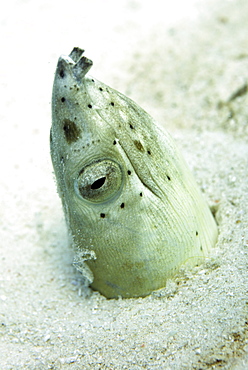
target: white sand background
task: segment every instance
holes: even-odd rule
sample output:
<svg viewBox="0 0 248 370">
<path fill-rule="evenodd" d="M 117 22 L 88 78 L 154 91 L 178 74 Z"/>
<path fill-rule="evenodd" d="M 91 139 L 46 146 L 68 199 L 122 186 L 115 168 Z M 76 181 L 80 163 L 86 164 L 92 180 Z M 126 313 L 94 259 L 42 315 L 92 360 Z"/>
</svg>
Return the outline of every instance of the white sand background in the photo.
<svg viewBox="0 0 248 370">
<path fill-rule="evenodd" d="M 0 341 L 0 369 L 9 369 L 230 369 L 241 370 L 248 369 L 248 278 L 247 262 L 248 242 L 248 98 L 246 86 L 248 79 L 248 0 L 143 0 L 41 1 L 19 0 L 5 2 L 0 7 L 0 60 L 1 111 L 0 156 L 1 160 L 0 297 L 1 332 Z M 86 49 L 85 55 L 94 61 L 91 74 L 101 81 L 131 97 L 159 121 L 176 139 L 210 205 L 214 207 L 219 225 L 219 239 L 211 257 L 202 265 L 192 270 L 182 270 L 177 278 L 168 282 L 167 287 L 145 298 L 110 300 L 84 286 L 82 276 L 72 267 L 73 255 L 68 245 L 63 215 L 53 176 L 49 152 L 49 141 L 51 94 L 54 73 L 59 55 L 70 52 L 74 45 Z"/>
</svg>

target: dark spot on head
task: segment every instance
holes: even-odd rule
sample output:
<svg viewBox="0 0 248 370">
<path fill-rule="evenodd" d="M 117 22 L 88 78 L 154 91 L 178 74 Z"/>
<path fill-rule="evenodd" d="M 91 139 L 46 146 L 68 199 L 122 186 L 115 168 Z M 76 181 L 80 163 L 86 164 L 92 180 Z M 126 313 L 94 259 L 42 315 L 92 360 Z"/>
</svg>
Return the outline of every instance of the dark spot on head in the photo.
<svg viewBox="0 0 248 370">
<path fill-rule="evenodd" d="M 123 202 L 120 206 L 120 208 L 124 208 L 125 204 Z"/>
<path fill-rule="evenodd" d="M 98 139 L 97 142 L 100 143 L 100 139 Z"/>
<path fill-rule="evenodd" d="M 91 81 L 94 82 L 95 82 L 93 78 Z"/>
<path fill-rule="evenodd" d="M 131 124 L 129 125 L 131 129 L 134 129 L 133 125 Z"/>
<path fill-rule="evenodd" d="M 129 170 L 127 171 L 128 175 L 131 175 L 131 171 Z"/>
<path fill-rule="evenodd" d="M 115 105 L 114 102 L 109 103 L 112 105 L 110 106 L 114 106 Z"/>
<path fill-rule="evenodd" d="M 113 142 L 113 145 L 116 145 L 117 143 L 115 139 Z"/>
<path fill-rule="evenodd" d="M 78 140 L 78 139 L 81 135 L 81 131 L 76 125 L 74 122 L 68 119 L 65 119 L 63 122 L 63 128 L 65 136 L 66 139 L 69 144 Z"/>
<path fill-rule="evenodd" d="M 60 70 L 59 75 L 61 78 L 64 78 L 65 75 L 64 70 Z"/>
<path fill-rule="evenodd" d="M 149 150 L 147 150 L 148 155 L 151 155 L 151 151 Z"/>
<path fill-rule="evenodd" d="M 196 236 L 198 236 L 198 231 L 196 231 Z"/>
<path fill-rule="evenodd" d="M 92 108 L 92 105 L 90 104 L 88 104 L 88 108 Z"/>
<path fill-rule="evenodd" d="M 101 218 L 105 218 L 105 213 L 101 213 L 100 216 Z"/>
<path fill-rule="evenodd" d="M 170 176 L 166 175 L 168 180 L 170 181 L 171 180 Z"/>
<path fill-rule="evenodd" d="M 201 244 L 200 248 L 201 252 L 203 250 L 202 246 Z"/>
<path fill-rule="evenodd" d="M 144 152 L 144 148 L 140 141 L 136 140 L 132 141 L 134 142 L 134 144 L 139 151 Z"/>
<path fill-rule="evenodd" d="M 142 197 L 143 196 L 142 191 L 139 195 Z"/>
<path fill-rule="evenodd" d="M 61 102 L 65 102 L 66 98 L 65 100 L 65 97 L 62 97 L 61 100 Z"/>
<path fill-rule="evenodd" d="M 100 87 L 99 90 L 102 91 L 104 90 Z"/>
</svg>

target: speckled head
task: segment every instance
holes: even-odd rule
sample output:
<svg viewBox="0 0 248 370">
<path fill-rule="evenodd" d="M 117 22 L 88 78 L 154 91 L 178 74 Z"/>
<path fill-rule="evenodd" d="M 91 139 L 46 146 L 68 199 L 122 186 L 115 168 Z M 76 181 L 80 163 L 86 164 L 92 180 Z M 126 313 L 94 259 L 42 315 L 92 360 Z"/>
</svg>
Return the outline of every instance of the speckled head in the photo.
<svg viewBox="0 0 248 370">
<path fill-rule="evenodd" d="M 70 235 L 78 257 L 87 256 L 86 263 L 93 273 L 92 287 L 108 297 L 126 297 L 145 296 L 154 290 L 165 286 L 167 279 L 175 274 L 183 263 L 187 262 L 194 265 L 208 255 L 217 238 L 217 229 L 214 219 L 189 170 L 170 135 L 162 131 L 148 114 L 134 102 L 120 93 L 87 75 L 93 63 L 82 55 L 84 51 L 75 47 L 69 56 L 63 56 L 59 59 L 54 81 L 52 105 L 51 154 L 59 192 L 61 197 Z"/>
<path fill-rule="evenodd" d="M 66 145 L 74 144 L 82 135 L 82 129 L 86 135 L 87 131 L 87 125 L 85 121 L 77 122 L 78 114 L 81 114 L 82 109 L 81 105 L 82 99 L 82 94 L 86 95 L 87 93 L 86 89 L 84 86 L 84 77 L 91 67 L 93 63 L 82 55 L 84 51 L 79 48 L 74 48 L 69 56 L 62 55 L 59 59 L 55 75 L 52 101 L 53 103 L 52 110 L 54 126 L 53 125 L 51 134 L 56 134 L 56 130 L 58 130 L 60 139 L 61 137 L 60 133 L 62 128 L 64 133 L 63 135 Z M 87 98 L 83 96 L 85 102 Z M 89 107 L 91 107 L 89 102 Z"/>
</svg>

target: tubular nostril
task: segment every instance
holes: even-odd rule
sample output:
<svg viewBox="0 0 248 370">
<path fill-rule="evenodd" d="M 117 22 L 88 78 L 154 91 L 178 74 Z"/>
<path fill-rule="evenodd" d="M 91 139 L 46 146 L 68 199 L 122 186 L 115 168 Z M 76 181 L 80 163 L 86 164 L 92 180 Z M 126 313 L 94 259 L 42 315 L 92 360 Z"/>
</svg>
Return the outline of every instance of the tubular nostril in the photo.
<svg viewBox="0 0 248 370">
<path fill-rule="evenodd" d="M 83 79 L 92 66 L 93 64 L 93 62 L 89 59 L 83 56 L 77 61 L 78 62 L 74 65 L 73 70 L 75 75 L 79 80 Z"/>
<path fill-rule="evenodd" d="M 71 58 L 76 64 L 77 62 L 84 52 L 84 50 L 78 47 L 74 47 L 70 54 L 69 55 L 70 59 Z"/>
</svg>

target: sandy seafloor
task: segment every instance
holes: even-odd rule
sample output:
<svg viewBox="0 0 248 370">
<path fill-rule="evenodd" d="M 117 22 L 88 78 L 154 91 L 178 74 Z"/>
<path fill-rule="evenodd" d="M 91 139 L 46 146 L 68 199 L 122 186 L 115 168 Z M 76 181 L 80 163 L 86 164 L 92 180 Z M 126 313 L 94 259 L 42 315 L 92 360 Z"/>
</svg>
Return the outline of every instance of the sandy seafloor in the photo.
<svg viewBox="0 0 248 370">
<path fill-rule="evenodd" d="M 146 0 L 40 1 L 7 1 L 1 6 L 0 41 L 1 130 L 0 141 L 1 160 L 0 301 L 1 328 L 0 345 L 0 369 L 7 369 L 205 369 L 248 370 L 248 270 L 247 266 L 248 240 L 248 98 L 246 85 L 248 80 L 248 0 L 197 0 L 186 1 Z M 69 53 L 75 45 L 86 49 L 86 56 L 95 61 L 91 74 L 101 81 L 131 97 L 151 114 L 175 137 L 208 202 L 214 208 L 219 226 L 219 240 L 211 256 L 203 265 L 191 270 L 182 270 L 177 278 L 169 281 L 166 288 L 145 298 L 109 300 L 85 287 L 81 275 L 72 267 L 73 255 L 68 245 L 63 215 L 53 176 L 49 152 L 49 141 L 51 93 L 54 73 L 59 55 Z"/>
</svg>

